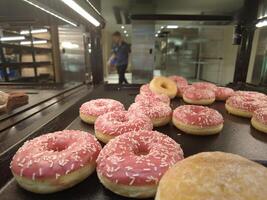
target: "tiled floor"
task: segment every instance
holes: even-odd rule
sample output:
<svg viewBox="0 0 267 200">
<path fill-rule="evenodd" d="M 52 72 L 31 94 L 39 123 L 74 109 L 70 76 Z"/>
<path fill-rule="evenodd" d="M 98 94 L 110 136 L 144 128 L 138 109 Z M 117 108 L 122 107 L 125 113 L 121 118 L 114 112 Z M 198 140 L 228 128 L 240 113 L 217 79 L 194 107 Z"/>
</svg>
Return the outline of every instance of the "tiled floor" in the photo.
<svg viewBox="0 0 267 200">
<path fill-rule="evenodd" d="M 118 82 L 118 74 L 109 74 L 106 78 L 105 76 L 105 81 L 112 84 L 117 84 Z M 131 83 L 132 83 L 132 73 L 126 73 L 125 76 L 128 82 Z"/>
</svg>

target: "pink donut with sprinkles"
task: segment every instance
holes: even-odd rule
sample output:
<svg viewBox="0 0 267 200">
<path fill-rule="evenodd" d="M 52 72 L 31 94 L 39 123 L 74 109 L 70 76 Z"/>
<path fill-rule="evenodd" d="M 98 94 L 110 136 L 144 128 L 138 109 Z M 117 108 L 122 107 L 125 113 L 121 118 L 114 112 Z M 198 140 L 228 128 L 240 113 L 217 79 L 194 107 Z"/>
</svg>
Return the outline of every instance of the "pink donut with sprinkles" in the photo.
<svg viewBox="0 0 267 200">
<path fill-rule="evenodd" d="M 191 86 L 184 91 L 183 96 L 183 100 L 187 103 L 192 104 L 203 105 L 207 105 L 212 104 L 215 100 L 215 92 L 211 90 L 207 89 L 200 89 L 193 86 Z"/>
<path fill-rule="evenodd" d="M 95 123 L 95 134 L 98 139 L 104 143 L 107 143 L 112 139 L 127 132 L 133 131 L 144 130 L 151 130 L 153 129 L 153 125 L 151 120 L 145 115 L 141 113 L 132 112 L 124 111 L 113 111 L 115 112 L 110 112 L 105 114 L 98 117 Z"/>
<path fill-rule="evenodd" d="M 146 198 L 154 196 L 157 188 L 158 183 L 165 172 L 172 166 L 179 161 L 183 159 L 183 152 L 179 144 L 169 137 L 156 131 L 150 131 L 142 130 L 135 132 L 129 132 L 117 137 L 109 142 L 102 150 L 97 160 L 97 174 L 102 184 L 107 188 L 113 192 L 123 196 L 135 198 Z"/>
<path fill-rule="evenodd" d="M 140 89 L 140 94 L 148 94 L 155 93 L 151 91 L 149 87 L 149 84 L 145 84 L 141 86 Z"/>
<path fill-rule="evenodd" d="M 174 76 L 169 76 L 168 78 L 174 81 L 177 85 L 177 96 L 178 96 L 182 97 L 182 93 L 181 89 L 182 90 L 188 85 L 188 81 L 183 77 L 182 76 L 172 75 Z"/>
<path fill-rule="evenodd" d="M 150 118 L 152 122 L 154 127 L 157 127 L 162 126 L 168 124 L 171 120 L 172 110 L 170 106 L 162 102 L 157 101 L 151 102 L 146 101 L 142 102 L 132 103 L 128 110 L 129 112 L 133 112 L 142 113 L 149 117 Z"/>
<path fill-rule="evenodd" d="M 248 94 L 250 95 L 245 94 L 247 95 L 235 95 L 228 98 L 225 105 L 226 110 L 231 114 L 243 117 L 251 118 L 253 114 L 254 111 L 262 107 L 266 107 L 267 105 L 267 96 L 263 95 L 254 95 Z"/>
<path fill-rule="evenodd" d="M 135 102 L 141 102 L 141 103 L 146 101 L 150 102 L 159 101 L 165 103 L 169 105 L 170 103 L 170 99 L 167 95 L 161 94 L 152 93 L 148 94 L 150 93 L 147 93 L 143 94 L 138 94 L 135 98 Z"/>
<path fill-rule="evenodd" d="M 101 149 L 101 145 L 97 141 L 95 137 L 86 132 L 71 130 L 65 130 L 43 135 L 26 142 L 24 144 L 15 154 L 10 165 L 12 173 L 20 186 L 29 191 L 36 193 L 51 193 L 63 190 L 73 186 L 87 178 L 95 169 L 96 164 L 96 160 Z"/>
<path fill-rule="evenodd" d="M 244 96 L 254 98 L 263 98 L 267 97 L 265 94 L 259 92 L 251 91 L 237 91 L 232 95 L 239 96 Z"/>
<path fill-rule="evenodd" d="M 267 104 L 266 107 L 261 108 L 256 110 L 253 114 L 251 121 L 252 126 L 256 129 L 264 133 L 267 133 Z"/>
<path fill-rule="evenodd" d="M 230 88 L 226 87 L 217 87 L 216 91 L 215 92 L 216 100 L 219 101 L 224 101 L 228 98 L 234 94 L 234 90 Z"/>
<path fill-rule="evenodd" d="M 178 107 L 174 110 L 172 120 L 174 125 L 179 129 L 186 133 L 196 135 L 210 135 L 219 133 L 222 130 L 224 121 L 222 115 L 217 111 L 211 108 L 203 106 L 193 105 L 184 105 Z"/>
<path fill-rule="evenodd" d="M 198 89 L 206 89 L 211 90 L 215 92 L 217 88 L 217 86 L 215 84 L 207 82 L 196 82 L 192 83 L 192 85 L 193 86 Z"/>
<path fill-rule="evenodd" d="M 82 105 L 80 108 L 80 118 L 85 122 L 93 125 L 98 116 L 102 115 L 108 112 L 115 111 L 121 111 L 125 110 L 124 105 L 118 101 L 111 99 L 96 99 L 87 102 L 83 104 Z"/>
</svg>

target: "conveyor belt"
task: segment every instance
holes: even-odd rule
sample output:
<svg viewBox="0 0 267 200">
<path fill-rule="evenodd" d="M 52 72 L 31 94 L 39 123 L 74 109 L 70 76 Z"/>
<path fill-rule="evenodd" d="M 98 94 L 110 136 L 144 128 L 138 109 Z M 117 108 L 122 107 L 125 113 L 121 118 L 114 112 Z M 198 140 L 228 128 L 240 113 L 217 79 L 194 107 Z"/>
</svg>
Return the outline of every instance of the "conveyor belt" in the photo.
<svg viewBox="0 0 267 200">
<path fill-rule="evenodd" d="M 216 109 L 224 116 L 225 122 L 223 131 L 219 135 L 202 137 L 198 136 L 188 135 L 183 133 L 177 129 L 171 124 L 155 129 L 161 132 L 168 135 L 181 144 L 186 157 L 199 152 L 208 151 L 221 151 L 235 153 L 253 160 L 257 160 L 263 164 L 267 162 L 267 135 L 257 131 L 251 127 L 249 119 L 246 119 L 230 115 L 225 111 L 223 102 L 216 102 L 211 107 Z M 22 199 L 33 200 L 37 199 L 54 200 L 66 199 L 70 200 L 74 199 L 87 200 L 126 200 L 127 198 L 116 195 L 104 188 L 99 182 L 95 173 L 78 185 L 70 189 L 50 195 L 39 195 L 28 192 L 20 188 L 13 178 L 0 192 L 0 199 L 5 200 Z M 114 87 L 108 87 L 101 86 L 92 92 L 88 97 L 88 99 L 93 99 L 101 97 L 112 98 L 120 101 L 124 104 L 126 108 L 134 101 L 134 97 L 138 92 L 138 88 L 122 88 L 118 90 Z M 93 133 L 93 126 L 82 123 L 78 116 L 67 128 L 70 129 L 84 130 Z M 172 101 L 171 106 L 174 108 L 183 103 L 179 98 Z"/>
</svg>

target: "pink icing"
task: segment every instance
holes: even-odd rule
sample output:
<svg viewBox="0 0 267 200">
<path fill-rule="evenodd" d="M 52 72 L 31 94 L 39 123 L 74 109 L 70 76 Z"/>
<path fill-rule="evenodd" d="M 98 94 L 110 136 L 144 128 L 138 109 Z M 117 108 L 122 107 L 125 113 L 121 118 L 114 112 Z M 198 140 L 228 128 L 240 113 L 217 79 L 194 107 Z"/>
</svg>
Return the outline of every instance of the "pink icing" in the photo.
<svg viewBox="0 0 267 200">
<path fill-rule="evenodd" d="M 177 87 L 180 86 L 184 86 L 188 85 L 188 83 L 186 79 L 184 77 L 180 76 L 172 75 L 174 76 L 171 76 L 167 77 L 174 81 L 177 85 Z"/>
<path fill-rule="evenodd" d="M 256 110 L 253 114 L 253 118 L 254 118 L 260 122 L 266 125 L 267 125 L 267 104 L 266 107 L 261 108 Z"/>
<path fill-rule="evenodd" d="M 73 130 L 63 130 L 65 131 L 60 131 L 43 135 L 26 142 L 24 144 L 16 153 L 13 158 L 10 166 L 12 171 L 17 175 L 29 178 L 33 180 L 37 179 L 48 178 L 53 178 L 58 179 L 60 176 L 68 174 L 72 172 L 81 168 L 87 164 L 95 162 L 99 153 L 101 149 L 101 145 L 97 141 L 95 137 L 90 134 L 86 132 L 79 131 Z"/>
<path fill-rule="evenodd" d="M 203 127 L 215 126 L 223 123 L 224 121 L 222 116 L 218 111 L 208 107 L 203 106 L 191 105 L 184 105 L 176 108 L 173 113 L 173 116 L 176 120 L 181 122 L 185 124 L 198 126 Z"/>
<path fill-rule="evenodd" d="M 172 112 L 172 110 L 170 106 L 164 103 L 155 101 L 156 102 L 145 102 L 139 103 L 141 102 L 131 104 L 128 110 L 128 111 L 132 112 L 143 113 L 149 117 L 151 119 L 166 117 L 171 116 Z"/>
<path fill-rule="evenodd" d="M 154 93 L 150 90 L 149 85 L 150 84 L 145 84 L 141 86 L 140 89 L 140 94 L 149 94 Z"/>
<path fill-rule="evenodd" d="M 234 90 L 230 88 L 226 87 L 217 87 L 217 88 L 215 92 L 216 99 L 225 100 L 229 97 L 233 95 L 234 94 Z"/>
<path fill-rule="evenodd" d="M 157 184 L 165 172 L 172 166 L 179 161 L 183 159 L 183 152 L 179 144 L 169 137 L 156 131 L 146 131 L 142 130 L 137 132 L 129 132 L 117 137 L 109 142 L 102 150 L 97 160 L 97 173 L 115 183 L 127 185 L 134 185 L 136 186 Z"/>
<path fill-rule="evenodd" d="M 150 93 L 151 94 L 147 93 L 143 93 L 145 94 L 138 94 L 135 99 L 135 102 L 141 102 L 141 103 L 145 101 L 151 102 L 158 101 L 165 103 L 169 105 L 170 103 L 170 98 L 166 95 L 162 94 Z"/>
<path fill-rule="evenodd" d="M 264 107 L 267 105 L 267 97 L 259 95 L 261 96 L 254 95 L 254 97 L 250 95 L 235 95 L 230 97 L 229 97 L 226 102 L 226 104 L 232 106 L 232 107 L 247 111 L 252 112 L 259 108 Z"/>
<path fill-rule="evenodd" d="M 183 96 L 187 98 L 188 99 L 197 100 L 214 99 L 215 99 L 215 94 L 212 90 L 204 89 L 198 89 L 193 86 L 192 86 L 188 88 L 184 91 Z"/>
<path fill-rule="evenodd" d="M 267 97 L 265 94 L 259 92 L 251 91 L 235 91 L 233 95 L 245 96 L 255 98 L 260 97 L 258 98 Z"/>
<path fill-rule="evenodd" d="M 82 105 L 80 108 L 80 113 L 86 115 L 98 117 L 98 116 L 111 111 L 121 111 L 125 110 L 124 107 L 124 105 L 118 101 L 111 99 L 96 99 L 87 102 L 83 104 Z"/>
<path fill-rule="evenodd" d="M 169 76 L 168 78 L 172 80 L 176 83 L 177 87 L 177 95 L 181 96 L 186 88 L 188 87 L 188 83 L 186 79 L 184 77 L 180 76 L 172 75 L 174 76 Z"/>
<path fill-rule="evenodd" d="M 194 82 L 196 83 L 192 83 L 192 87 L 193 86 L 198 89 L 207 89 L 211 90 L 216 91 L 217 86 L 214 84 L 207 82 Z"/>
<path fill-rule="evenodd" d="M 113 111 L 115 112 L 110 112 L 105 114 L 98 117 L 95 123 L 95 130 L 103 132 L 105 134 L 113 136 L 117 136 L 125 133 L 130 131 L 147 130 L 152 130 L 153 126 L 152 121 L 146 115 L 125 111 Z"/>
</svg>

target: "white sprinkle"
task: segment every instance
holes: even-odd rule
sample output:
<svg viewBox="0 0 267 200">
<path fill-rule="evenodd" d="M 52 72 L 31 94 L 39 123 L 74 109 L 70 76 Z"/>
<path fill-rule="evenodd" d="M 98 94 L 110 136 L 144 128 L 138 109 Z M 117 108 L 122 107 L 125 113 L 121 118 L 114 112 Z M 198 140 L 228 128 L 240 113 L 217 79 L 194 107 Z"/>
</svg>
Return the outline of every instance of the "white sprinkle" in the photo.
<svg viewBox="0 0 267 200">
<path fill-rule="evenodd" d="M 42 176 L 42 168 L 39 168 L 39 175 Z"/>
<path fill-rule="evenodd" d="M 57 180 L 60 176 L 60 174 L 56 173 L 56 178 Z"/>
<path fill-rule="evenodd" d="M 37 174 L 33 173 L 32 176 L 32 180 L 35 180 L 35 175 Z"/>
</svg>

